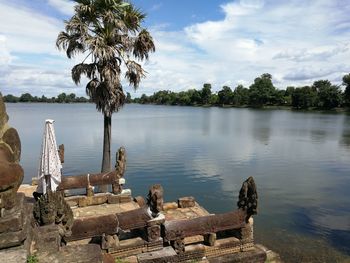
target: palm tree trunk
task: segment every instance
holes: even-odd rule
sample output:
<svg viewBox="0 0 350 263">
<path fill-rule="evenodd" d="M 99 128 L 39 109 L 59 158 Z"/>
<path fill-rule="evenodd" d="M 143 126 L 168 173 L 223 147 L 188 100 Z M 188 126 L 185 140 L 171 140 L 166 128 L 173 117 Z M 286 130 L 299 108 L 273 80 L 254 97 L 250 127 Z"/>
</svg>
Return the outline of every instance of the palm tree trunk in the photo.
<svg viewBox="0 0 350 263">
<path fill-rule="evenodd" d="M 111 116 L 106 116 L 108 115 L 104 114 L 104 128 L 103 147 L 103 152 L 102 165 L 101 172 L 107 172 L 111 171 L 111 122 Z M 109 186 L 105 185 L 101 185 L 100 187 L 100 191 L 103 192 L 107 192 Z"/>
</svg>

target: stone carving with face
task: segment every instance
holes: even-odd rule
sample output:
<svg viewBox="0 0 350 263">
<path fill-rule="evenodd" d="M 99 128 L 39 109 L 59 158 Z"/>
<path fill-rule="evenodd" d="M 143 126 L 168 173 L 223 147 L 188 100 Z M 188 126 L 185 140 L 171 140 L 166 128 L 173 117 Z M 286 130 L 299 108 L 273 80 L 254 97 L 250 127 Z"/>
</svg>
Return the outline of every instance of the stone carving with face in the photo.
<svg viewBox="0 0 350 263">
<path fill-rule="evenodd" d="M 4 212 L 4 210 L 8 210 L 14 207 L 16 203 L 16 197 L 17 191 L 22 182 L 23 178 L 23 168 L 19 165 L 21 150 L 21 144 L 20 139 L 16 130 L 8 125 L 8 117 L 1 93 L 0 94 L 0 204 L 1 216 Z"/>
<path fill-rule="evenodd" d="M 161 185 L 159 184 L 155 184 L 157 185 L 154 185 L 150 188 L 147 199 L 147 204 L 152 214 L 152 217 L 157 217 L 162 210 L 163 212 L 163 189 Z"/>
</svg>

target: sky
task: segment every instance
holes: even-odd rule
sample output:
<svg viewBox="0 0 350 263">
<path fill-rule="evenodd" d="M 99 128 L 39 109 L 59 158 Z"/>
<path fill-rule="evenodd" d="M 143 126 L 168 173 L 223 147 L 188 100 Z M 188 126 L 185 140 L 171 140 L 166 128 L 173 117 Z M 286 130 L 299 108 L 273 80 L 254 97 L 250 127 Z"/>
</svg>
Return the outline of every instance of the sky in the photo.
<svg viewBox="0 0 350 263">
<path fill-rule="evenodd" d="M 137 97 L 144 93 L 150 95 L 159 90 L 183 91 L 192 88 L 201 89 L 204 83 L 211 83 L 213 92 L 220 90 L 224 84 L 234 89 L 239 84 L 249 87 L 255 78 L 265 73 L 270 73 L 277 88 L 284 89 L 288 86 L 296 86 L 311 85 L 315 80 L 326 79 L 340 86 L 342 77 L 350 72 L 350 0 L 236 0 L 232 1 L 212 0 L 133 0 L 134 4 L 147 14 L 144 24 L 154 38 L 156 50 L 144 65 L 147 75 L 136 92 L 124 82 L 124 90 L 131 93 L 132 97 Z M 55 43 L 58 33 L 64 29 L 64 20 L 70 18 L 74 11 L 74 2 L 67 0 L 0 0 L 0 89 L 3 95 L 10 94 L 18 95 L 28 92 L 34 95 L 56 96 L 63 92 L 85 96 L 85 82 L 78 86 L 73 83 L 70 73 L 73 66 L 82 60 L 81 56 L 70 60 L 56 48 Z"/>
</svg>

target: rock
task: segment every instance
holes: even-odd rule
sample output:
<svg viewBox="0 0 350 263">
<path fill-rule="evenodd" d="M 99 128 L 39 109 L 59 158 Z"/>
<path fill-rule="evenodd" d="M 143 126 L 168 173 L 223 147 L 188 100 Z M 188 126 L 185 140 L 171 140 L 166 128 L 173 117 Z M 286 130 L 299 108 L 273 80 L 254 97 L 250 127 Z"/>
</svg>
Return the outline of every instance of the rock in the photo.
<svg viewBox="0 0 350 263">
<path fill-rule="evenodd" d="M 16 129 L 12 128 L 9 128 L 3 135 L 3 141 L 8 145 L 9 145 L 12 150 L 14 156 L 14 160 L 15 162 L 19 162 L 20 161 L 21 149 L 21 144 L 19 136 Z"/>
<path fill-rule="evenodd" d="M 189 197 L 183 197 L 178 199 L 178 207 L 181 208 L 185 208 L 194 207 L 195 205 L 195 198 L 191 196 Z"/>
<path fill-rule="evenodd" d="M 9 117 L 8 116 L 6 112 L 5 102 L 4 104 L 3 99 L 1 92 L 0 94 L 0 129 L 2 130 L 7 122 L 8 122 Z"/>
</svg>

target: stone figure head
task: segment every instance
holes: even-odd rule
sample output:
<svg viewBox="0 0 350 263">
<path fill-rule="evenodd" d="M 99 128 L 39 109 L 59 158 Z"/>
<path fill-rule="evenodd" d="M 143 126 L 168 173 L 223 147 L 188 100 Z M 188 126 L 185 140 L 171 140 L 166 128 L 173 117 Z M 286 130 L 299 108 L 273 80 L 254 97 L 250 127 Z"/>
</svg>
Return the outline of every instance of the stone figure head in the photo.
<svg viewBox="0 0 350 263">
<path fill-rule="evenodd" d="M 23 178 L 23 170 L 19 163 L 21 151 L 21 142 L 16 129 L 9 127 L 8 122 L 8 116 L 6 112 L 6 108 L 1 94 L 0 92 L 0 209 L 10 209 L 14 207 L 16 202 L 16 194 L 19 187 L 22 182 Z"/>
<path fill-rule="evenodd" d="M 159 213 L 159 212 L 163 210 L 163 189 L 161 185 L 159 184 L 155 184 L 150 188 L 147 199 L 147 203 L 152 213 L 152 216 L 156 217 Z"/>
</svg>

